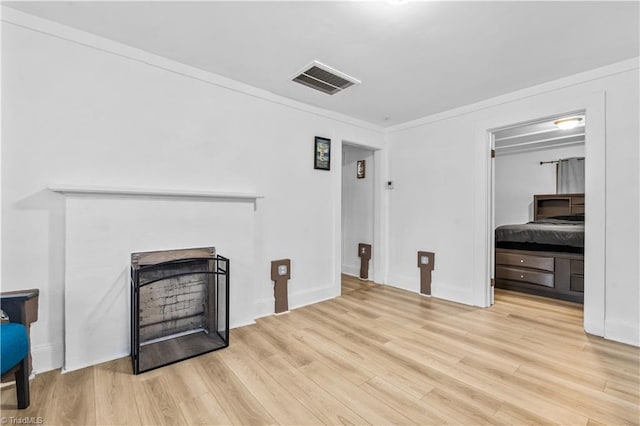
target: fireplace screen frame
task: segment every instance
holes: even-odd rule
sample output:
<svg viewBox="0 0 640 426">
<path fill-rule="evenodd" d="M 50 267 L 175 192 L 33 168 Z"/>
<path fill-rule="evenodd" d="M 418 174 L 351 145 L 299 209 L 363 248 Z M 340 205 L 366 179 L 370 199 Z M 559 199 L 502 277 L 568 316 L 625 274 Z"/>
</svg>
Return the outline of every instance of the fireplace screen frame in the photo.
<svg viewBox="0 0 640 426">
<path fill-rule="evenodd" d="M 131 360 L 134 374 L 138 374 L 221 349 L 229 347 L 229 286 L 230 262 L 228 258 L 216 254 L 213 246 L 204 248 L 185 249 L 151 252 L 132 253 L 131 258 Z M 206 320 L 202 327 L 147 340 L 140 334 L 141 293 L 149 285 L 172 279 L 179 279 L 191 275 L 205 276 L 203 306 Z M 174 354 L 167 350 L 170 340 L 178 341 L 178 339 L 195 341 L 185 350 L 180 350 Z M 179 269 L 180 265 L 206 266 L 205 268 L 174 273 L 170 272 L 158 277 L 155 272 L 163 268 L 170 270 Z M 152 350 L 163 354 L 155 360 L 149 360 L 153 345 L 157 346 Z"/>
</svg>

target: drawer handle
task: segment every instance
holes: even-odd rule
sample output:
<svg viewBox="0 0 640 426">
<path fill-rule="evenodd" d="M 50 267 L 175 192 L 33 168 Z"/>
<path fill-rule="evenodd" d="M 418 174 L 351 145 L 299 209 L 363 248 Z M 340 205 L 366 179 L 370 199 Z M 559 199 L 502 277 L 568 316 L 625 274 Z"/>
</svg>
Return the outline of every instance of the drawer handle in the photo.
<svg viewBox="0 0 640 426">
<path fill-rule="evenodd" d="M 521 274 L 520 277 L 522 279 L 524 279 L 524 275 Z"/>
<path fill-rule="evenodd" d="M 520 259 L 520 263 L 524 263 L 524 259 Z"/>
</svg>

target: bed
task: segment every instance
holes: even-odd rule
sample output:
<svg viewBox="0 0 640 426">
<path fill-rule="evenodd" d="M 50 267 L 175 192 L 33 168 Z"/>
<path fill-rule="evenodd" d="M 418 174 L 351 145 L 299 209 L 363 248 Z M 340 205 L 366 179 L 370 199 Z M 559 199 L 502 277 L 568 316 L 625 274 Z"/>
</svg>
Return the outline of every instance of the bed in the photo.
<svg viewBox="0 0 640 426">
<path fill-rule="evenodd" d="M 495 287 L 501 288 L 583 303 L 584 296 L 584 194 L 534 195 L 534 220 L 525 224 L 505 225 L 495 228 Z"/>
</svg>

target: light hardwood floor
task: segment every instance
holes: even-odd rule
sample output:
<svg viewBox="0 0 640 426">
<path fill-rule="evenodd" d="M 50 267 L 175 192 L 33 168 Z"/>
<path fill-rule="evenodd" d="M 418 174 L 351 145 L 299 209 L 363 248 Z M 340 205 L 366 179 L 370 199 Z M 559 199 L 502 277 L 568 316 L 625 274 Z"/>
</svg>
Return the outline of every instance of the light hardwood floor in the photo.
<svg viewBox="0 0 640 426">
<path fill-rule="evenodd" d="M 42 417 L 44 424 L 90 425 L 95 424 L 391 424 L 513 424 L 614 425 L 639 423 L 639 349 L 586 335 L 582 330 L 582 306 L 504 291 L 496 291 L 496 304 L 488 310 L 460 305 L 345 277 L 342 297 L 258 320 L 256 324 L 231 331 L 231 347 L 137 376 L 132 375 L 129 359 L 122 359 L 62 375 L 55 371 L 39 375 L 31 382 L 31 408 L 15 411 L 15 391 L 7 388 L 2 390 L 2 417 Z"/>
</svg>

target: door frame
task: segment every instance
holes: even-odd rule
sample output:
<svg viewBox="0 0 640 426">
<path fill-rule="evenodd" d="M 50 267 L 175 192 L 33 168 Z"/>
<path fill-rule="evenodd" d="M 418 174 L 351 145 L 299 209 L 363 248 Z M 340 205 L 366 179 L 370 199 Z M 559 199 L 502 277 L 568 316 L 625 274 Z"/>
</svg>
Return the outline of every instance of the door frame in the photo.
<svg viewBox="0 0 640 426">
<path fill-rule="evenodd" d="M 586 119 L 585 144 L 585 216 L 589 219 L 585 220 L 585 271 L 584 330 L 591 334 L 605 337 L 606 251 L 606 145 L 605 118 L 606 105 L 604 92 L 597 92 L 587 96 L 558 100 L 542 97 L 535 101 L 528 100 L 514 103 L 505 114 L 487 119 L 478 124 L 476 132 L 476 193 L 474 201 L 477 214 L 475 226 L 476 232 L 474 238 L 474 275 L 480 278 L 474 285 L 474 299 L 477 306 L 489 307 L 491 300 L 492 257 L 493 209 L 493 190 L 492 185 L 493 163 L 491 159 L 492 131 L 519 123 L 531 122 L 542 117 L 561 115 L 569 112 L 584 111 Z"/>
<path fill-rule="evenodd" d="M 387 151 L 383 143 L 378 144 L 356 141 L 349 138 L 336 137 L 336 146 L 332 148 L 333 156 L 336 160 L 334 164 L 340 164 L 339 170 L 335 174 L 334 186 L 336 193 L 334 211 L 334 296 L 339 296 L 341 292 L 342 246 L 342 154 L 343 144 L 373 151 L 374 185 L 374 203 L 372 252 L 373 270 L 370 278 L 373 282 L 384 284 L 387 279 L 387 251 L 386 246 L 388 239 L 387 231 L 388 203 L 388 192 L 384 188 L 385 179 L 387 175 Z"/>
<path fill-rule="evenodd" d="M 490 179 L 489 196 L 489 219 L 490 223 L 489 230 L 490 272 L 490 278 L 493 284 L 495 278 L 495 232 L 492 231 L 496 228 L 495 219 L 495 214 L 496 210 L 495 199 L 496 192 L 495 185 L 496 164 L 495 145 L 495 133 L 503 130 L 525 126 L 536 123 L 548 122 L 562 117 L 575 116 L 586 116 L 585 110 L 579 110 L 577 111 L 569 111 L 559 115 L 555 115 L 538 118 L 530 121 L 516 123 L 498 128 L 491 129 L 489 134 L 491 150 Z M 494 301 L 494 285 L 490 287 L 489 301 L 489 306 L 493 305 Z"/>
</svg>

